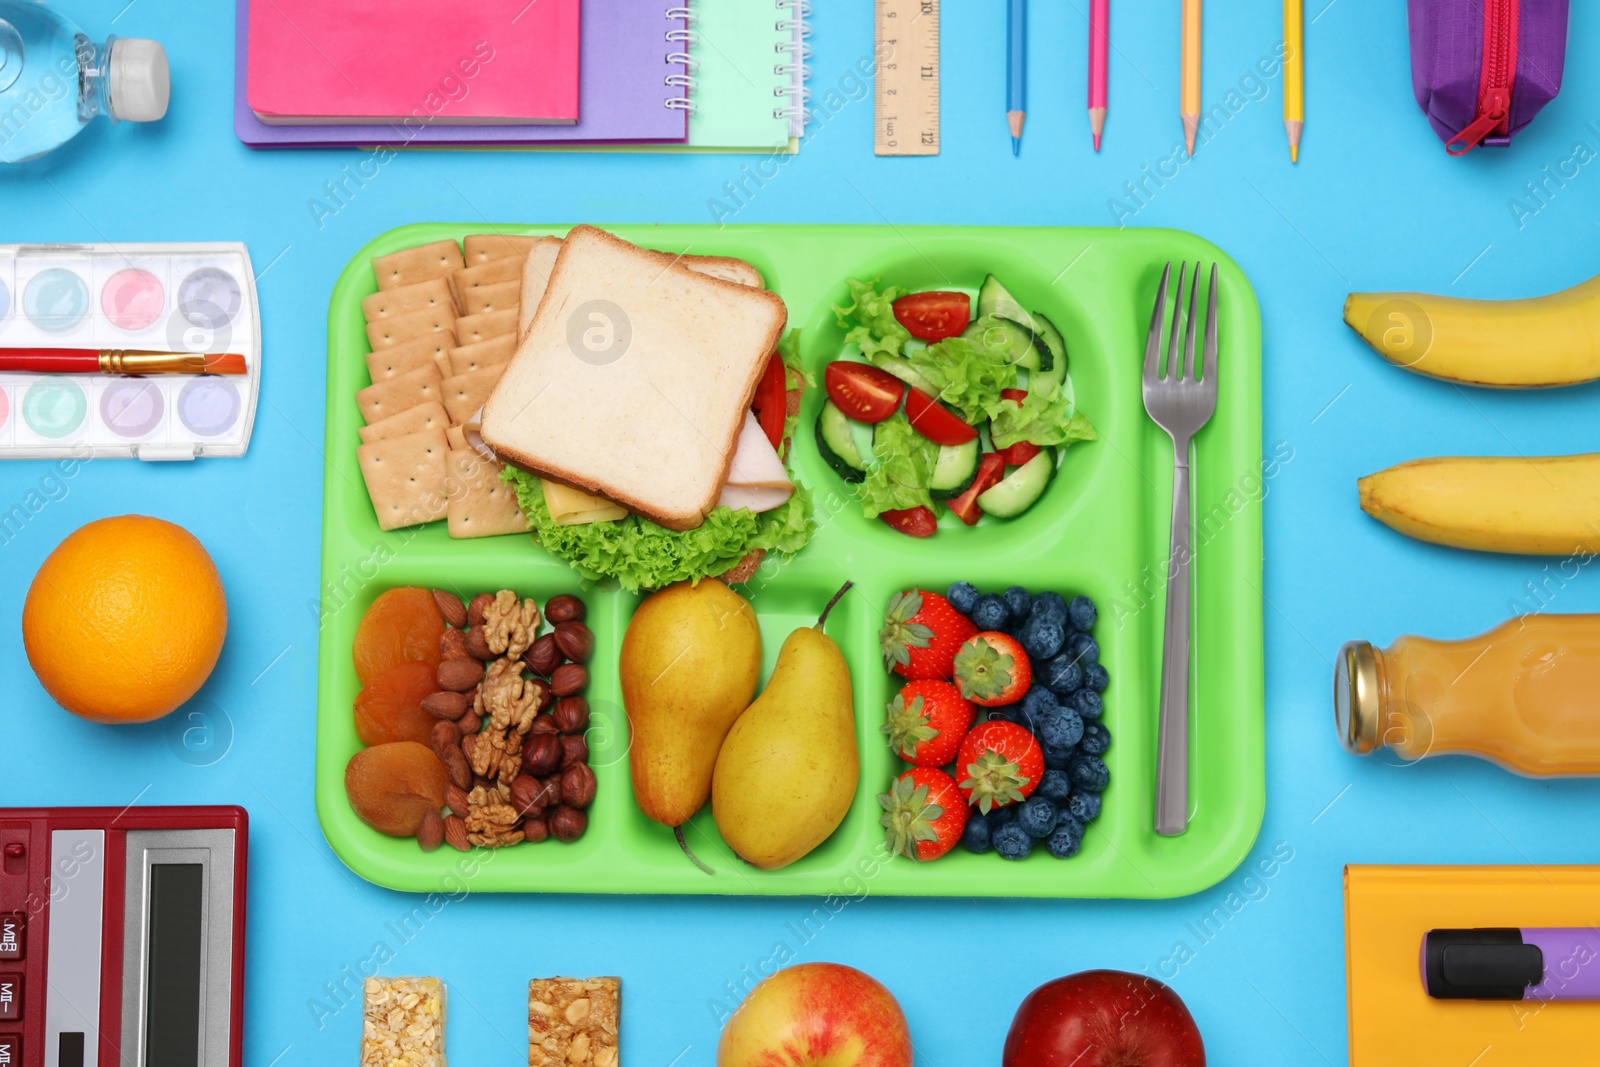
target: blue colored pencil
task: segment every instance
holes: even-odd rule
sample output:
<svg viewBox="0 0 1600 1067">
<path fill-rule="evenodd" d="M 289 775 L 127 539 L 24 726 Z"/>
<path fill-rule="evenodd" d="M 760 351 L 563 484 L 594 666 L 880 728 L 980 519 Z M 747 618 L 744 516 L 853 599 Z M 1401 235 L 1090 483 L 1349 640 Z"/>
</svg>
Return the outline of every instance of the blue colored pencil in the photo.
<svg viewBox="0 0 1600 1067">
<path fill-rule="evenodd" d="M 1026 0 L 1009 0 L 1008 12 L 1007 117 L 1012 140 L 1013 156 L 1020 154 L 1020 141 L 1025 115 L 1026 51 Z"/>
</svg>

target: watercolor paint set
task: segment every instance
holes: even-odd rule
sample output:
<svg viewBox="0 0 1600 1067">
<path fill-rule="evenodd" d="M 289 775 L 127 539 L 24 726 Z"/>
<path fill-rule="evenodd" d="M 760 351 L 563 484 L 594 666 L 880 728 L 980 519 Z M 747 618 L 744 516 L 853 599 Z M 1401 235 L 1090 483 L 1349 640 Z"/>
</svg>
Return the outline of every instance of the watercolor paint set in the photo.
<svg viewBox="0 0 1600 1067">
<path fill-rule="evenodd" d="M 0 245 L 0 459 L 133 457 L 153 461 L 244 455 L 253 426 L 260 383 L 261 328 L 254 274 L 247 249 L 240 243 Z"/>
</svg>

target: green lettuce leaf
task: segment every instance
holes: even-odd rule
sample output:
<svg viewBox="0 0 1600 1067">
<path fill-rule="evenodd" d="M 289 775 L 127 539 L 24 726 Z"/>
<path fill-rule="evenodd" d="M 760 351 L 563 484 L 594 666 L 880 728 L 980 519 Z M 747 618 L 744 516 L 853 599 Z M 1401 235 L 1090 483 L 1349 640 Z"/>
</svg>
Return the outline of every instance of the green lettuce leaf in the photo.
<svg viewBox="0 0 1600 1067">
<path fill-rule="evenodd" d="M 746 509 L 715 508 L 697 529 L 674 532 L 635 515 L 614 521 L 562 526 L 552 521 L 538 476 L 508 465 L 500 478 L 513 485 L 529 528 L 540 545 L 589 580 L 616 579 L 627 592 L 656 589 L 680 581 L 718 575 L 735 565 L 754 549 L 765 549 L 771 558 L 787 560 L 809 542 L 817 528 L 809 489 L 797 483 L 795 493 L 779 508 L 757 515 Z"/>
<path fill-rule="evenodd" d="M 1097 433 L 1084 416 L 1074 410 L 1074 405 L 1057 389 L 1048 395 L 1030 392 L 1021 403 L 1010 400 L 1002 400 L 997 411 L 993 413 L 990 429 L 991 440 L 998 450 L 1024 441 L 1040 446 L 1062 446 L 1081 441 L 1097 439 Z"/>
<path fill-rule="evenodd" d="M 1001 390 L 1013 387 L 1018 380 L 1019 370 L 1010 356 L 1002 330 L 986 328 L 972 331 L 977 337 L 955 336 L 909 353 L 908 358 L 913 368 L 937 389 L 940 400 L 954 408 L 969 423 L 977 424 L 999 410 Z M 978 323 L 982 327 L 990 321 L 986 318 Z"/>
<path fill-rule="evenodd" d="M 815 385 L 814 377 L 805 370 L 801 362 L 800 351 L 800 330 L 796 328 L 787 330 L 778 344 L 778 352 L 783 362 L 786 372 L 785 386 L 787 391 L 801 390 Z M 786 416 L 779 450 L 780 458 L 787 460 L 798 423 L 798 411 L 794 414 Z"/>
<path fill-rule="evenodd" d="M 845 331 L 845 342 L 858 344 L 864 358 L 870 359 L 876 354 L 899 355 L 912 335 L 893 317 L 893 301 L 906 294 L 907 290 L 895 285 L 879 291 L 874 284 L 850 278 L 847 283 L 852 299 L 851 305 L 834 308 L 837 322 Z"/>
<path fill-rule="evenodd" d="M 934 508 L 929 487 L 939 447 L 915 431 L 903 413 L 896 413 L 874 427 L 873 448 L 876 460 L 855 490 L 867 518 L 873 518 L 884 512 L 922 506 Z"/>
</svg>

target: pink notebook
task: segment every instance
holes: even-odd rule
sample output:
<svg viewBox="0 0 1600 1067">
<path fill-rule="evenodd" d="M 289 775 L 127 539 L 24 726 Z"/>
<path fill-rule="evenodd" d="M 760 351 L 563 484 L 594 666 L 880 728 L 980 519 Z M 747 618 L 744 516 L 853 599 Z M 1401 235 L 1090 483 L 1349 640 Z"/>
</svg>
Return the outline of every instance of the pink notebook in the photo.
<svg viewBox="0 0 1600 1067">
<path fill-rule="evenodd" d="M 400 5 L 392 0 L 264 0 L 250 5 L 247 95 L 250 109 L 265 123 L 275 125 L 349 124 L 403 122 L 479 125 L 574 124 L 579 118 L 579 0 L 414 0 Z"/>
</svg>

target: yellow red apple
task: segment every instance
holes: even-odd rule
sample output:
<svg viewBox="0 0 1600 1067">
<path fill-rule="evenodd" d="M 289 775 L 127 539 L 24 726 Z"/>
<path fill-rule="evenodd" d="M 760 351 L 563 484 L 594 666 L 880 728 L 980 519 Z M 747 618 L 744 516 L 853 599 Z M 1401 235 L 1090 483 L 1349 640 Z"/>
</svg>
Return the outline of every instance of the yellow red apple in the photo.
<svg viewBox="0 0 1600 1067">
<path fill-rule="evenodd" d="M 1058 978 L 1037 988 L 1024 999 L 1013 1021 L 1004 1046 L 1002 1067 L 1205 1067 L 1205 1055 L 1200 1033 L 1185 1004 L 1171 988 L 1149 976 L 1111 970 L 1092 970 Z"/>
<path fill-rule="evenodd" d="M 834 963 L 807 963 L 785 968 L 755 986 L 724 1026 L 718 1049 L 716 1067 L 912 1067 L 912 1048 L 904 1015 L 896 999 L 881 983 L 857 969 Z"/>
</svg>

